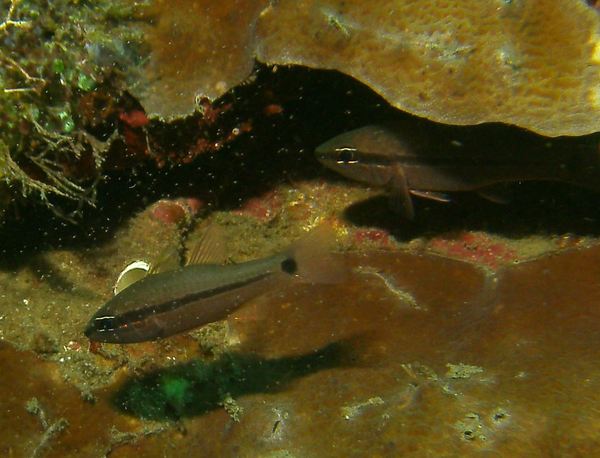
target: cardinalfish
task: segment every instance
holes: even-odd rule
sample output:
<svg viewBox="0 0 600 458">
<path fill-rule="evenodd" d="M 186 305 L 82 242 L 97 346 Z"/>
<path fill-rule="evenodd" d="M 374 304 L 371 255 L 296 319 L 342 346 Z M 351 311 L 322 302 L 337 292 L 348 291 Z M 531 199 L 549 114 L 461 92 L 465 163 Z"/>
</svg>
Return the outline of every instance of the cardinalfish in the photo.
<svg viewBox="0 0 600 458">
<path fill-rule="evenodd" d="M 275 289 L 284 287 L 295 281 L 315 283 L 335 283 L 341 281 L 345 273 L 345 269 L 340 258 L 329 253 L 334 237 L 332 229 L 324 227 L 317 228 L 282 252 L 268 257 L 238 264 L 224 264 L 226 257 L 221 232 L 217 226 L 210 226 L 193 246 L 184 267 L 173 261 L 174 255 L 163 255 L 155 267 L 139 261 L 132 264 L 120 275 L 114 290 L 115 294 L 91 319 L 85 331 L 86 336 L 94 341 L 116 343 L 134 343 L 168 337 L 225 318 L 245 303 L 258 296 Z"/>
<path fill-rule="evenodd" d="M 576 140 L 571 138 L 547 138 L 513 127 L 495 124 L 475 126 L 449 126 L 424 121 L 405 120 L 385 125 L 371 125 L 344 133 L 320 145 L 316 150 L 317 159 L 324 165 L 348 178 L 386 189 L 390 194 L 390 205 L 411 220 L 414 216 L 412 195 L 444 202 L 452 200 L 446 193 L 465 191 L 476 191 L 483 197 L 496 202 L 505 201 L 498 187 L 492 186 L 502 183 L 535 180 L 549 180 L 566 182 L 597 191 L 600 187 L 598 152 L 598 138 L 590 136 Z"/>
</svg>

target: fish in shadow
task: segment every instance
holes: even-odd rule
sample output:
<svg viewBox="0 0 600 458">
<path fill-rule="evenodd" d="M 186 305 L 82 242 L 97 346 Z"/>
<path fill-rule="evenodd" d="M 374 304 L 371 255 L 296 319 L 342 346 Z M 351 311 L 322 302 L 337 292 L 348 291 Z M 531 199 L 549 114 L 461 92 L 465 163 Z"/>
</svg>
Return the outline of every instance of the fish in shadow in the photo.
<svg viewBox="0 0 600 458">
<path fill-rule="evenodd" d="M 409 219 L 414 219 L 413 196 L 444 202 L 452 200 L 450 193 L 474 191 L 492 202 L 506 203 L 507 199 L 501 184 L 526 181 L 554 181 L 565 182 L 598 192 L 600 188 L 600 155 L 598 151 L 598 134 L 577 138 L 546 138 L 515 127 L 497 124 L 473 126 L 450 126 L 419 120 L 410 119 L 375 125 L 370 125 L 341 134 L 318 146 L 315 151 L 317 159 L 326 167 L 354 180 L 384 189 L 390 194 L 390 207 Z"/>
</svg>

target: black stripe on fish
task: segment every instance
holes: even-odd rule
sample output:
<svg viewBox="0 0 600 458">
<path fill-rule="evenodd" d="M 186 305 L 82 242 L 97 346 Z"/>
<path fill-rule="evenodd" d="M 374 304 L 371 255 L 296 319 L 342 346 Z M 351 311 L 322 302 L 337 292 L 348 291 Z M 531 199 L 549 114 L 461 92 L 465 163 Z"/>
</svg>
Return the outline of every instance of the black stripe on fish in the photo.
<svg viewBox="0 0 600 458">
<path fill-rule="evenodd" d="M 281 262 L 280 266 L 283 271 L 291 275 L 295 274 L 298 270 L 298 266 L 296 260 L 290 257 Z"/>
<path fill-rule="evenodd" d="M 482 165 L 493 166 L 515 166 L 515 164 L 534 167 L 540 165 L 547 165 L 548 161 L 541 158 L 537 160 L 528 160 L 526 157 L 520 160 L 489 157 L 484 155 L 478 156 L 473 155 L 461 157 L 460 152 L 453 156 L 428 154 L 418 155 L 394 155 L 373 152 L 365 153 L 355 150 L 351 158 L 348 155 L 347 149 L 336 149 L 338 164 L 387 165 L 391 165 L 397 163 L 404 165 L 443 166 L 447 165 L 453 167 L 462 166 L 467 166 L 477 167 Z"/>
<path fill-rule="evenodd" d="M 207 298 L 235 289 L 240 288 L 260 280 L 272 274 L 272 272 L 265 272 L 250 278 L 237 282 L 224 285 L 207 290 L 194 293 L 153 306 L 127 312 L 117 316 L 105 316 L 97 317 L 95 321 L 97 330 L 101 332 L 109 332 L 129 323 L 140 321 L 152 315 L 160 314 L 168 312 L 184 306 L 188 303 Z M 284 268 L 283 264 L 290 260 L 295 264 L 294 260 L 290 258 L 282 262 L 282 269 L 288 273 Z"/>
</svg>

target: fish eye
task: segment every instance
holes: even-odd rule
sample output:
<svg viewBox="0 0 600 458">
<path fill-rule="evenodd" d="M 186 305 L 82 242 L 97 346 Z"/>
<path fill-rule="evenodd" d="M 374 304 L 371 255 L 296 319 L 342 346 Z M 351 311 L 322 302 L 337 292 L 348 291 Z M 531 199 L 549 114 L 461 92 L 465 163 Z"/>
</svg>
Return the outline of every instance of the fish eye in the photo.
<svg viewBox="0 0 600 458">
<path fill-rule="evenodd" d="M 357 161 L 355 158 L 355 148 L 354 148 L 345 147 L 337 149 L 338 158 L 337 161 L 339 163 L 346 163 L 344 164 L 352 163 L 356 163 Z"/>
</svg>

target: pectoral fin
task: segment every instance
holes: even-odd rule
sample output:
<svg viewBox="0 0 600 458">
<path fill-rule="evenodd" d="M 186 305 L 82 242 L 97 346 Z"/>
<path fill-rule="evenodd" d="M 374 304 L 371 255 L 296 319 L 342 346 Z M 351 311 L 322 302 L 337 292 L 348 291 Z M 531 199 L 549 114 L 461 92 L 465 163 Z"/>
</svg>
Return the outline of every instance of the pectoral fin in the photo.
<svg viewBox="0 0 600 458">
<path fill-rule="evenodd" d="M 402 214 L 406 218 L 410 220 L 414 219 L 414 209 L 410 192 L 405 174 L 403 168 L 397 164 L 394 165 L 390 180 L 388 183 L 388 188 L 390 192 L 390 206 L 392 210 Z"/>
</svg>

